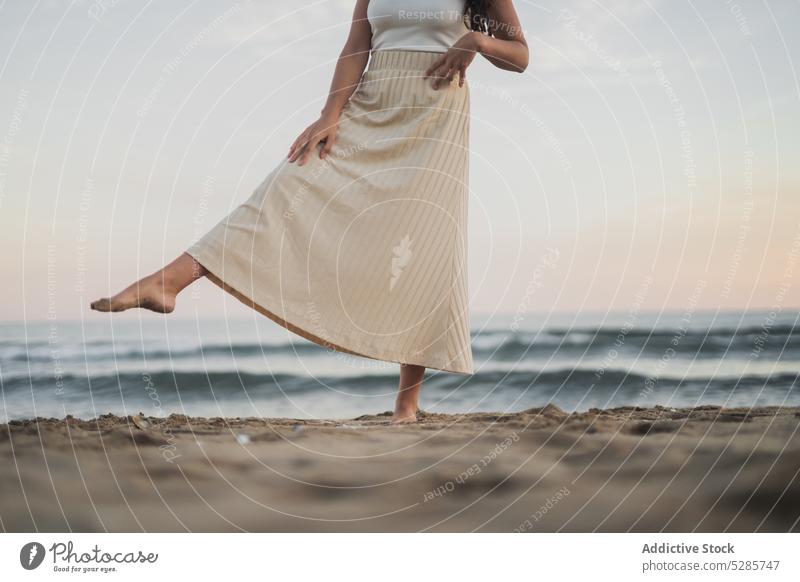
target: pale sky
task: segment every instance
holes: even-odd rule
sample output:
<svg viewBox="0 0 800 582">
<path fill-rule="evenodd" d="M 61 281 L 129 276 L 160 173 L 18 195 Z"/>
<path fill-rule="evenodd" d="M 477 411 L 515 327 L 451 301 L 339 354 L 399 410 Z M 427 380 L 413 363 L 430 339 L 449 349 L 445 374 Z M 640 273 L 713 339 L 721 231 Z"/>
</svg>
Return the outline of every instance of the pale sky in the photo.
<svg viewBox="0 0 800 582">
<path fill-rule="evenodd" d="M 479 57 L 468 72 L 471 93 L 470 293 L 473 312 L 681 310 L 694 303 L 701 309 L 800 307 L 800 90 L 798 75 L 800 3 L 793 1 L 569 1 L 515 2 L 531 49 L 531 65 L 523 75 L 500 71 Z M 85 311 L 90 300 L 118 289 L 172 259 L 246 197 L 281 160 L 297 134 L 314 119 L 325 99 L 336 57 L 347 33 L 353 0 L 317 0 L 135 2 L 131 0 L 61 1 L 0 1 L 0 230 L 4 279 L 0 320 L 102 317 Z M 187 316 L 246 313 L 213 285 L 203 283 Z"/>
</svg>

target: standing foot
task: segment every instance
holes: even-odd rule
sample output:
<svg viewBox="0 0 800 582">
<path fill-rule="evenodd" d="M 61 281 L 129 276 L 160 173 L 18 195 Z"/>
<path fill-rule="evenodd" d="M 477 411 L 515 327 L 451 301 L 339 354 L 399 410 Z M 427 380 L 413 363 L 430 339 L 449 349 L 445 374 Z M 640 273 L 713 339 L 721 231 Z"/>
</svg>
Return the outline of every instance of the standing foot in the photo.
<svg viewBox="0 0 800 582">
<path fill-rule="evenodd" d="M 413 409 L 400 409 L 396 408 L 393 414 L 392 418 L 390 422 L 391 425 L 408 424 L 416 423 L 418 419 L 417 418 L 417 410 L 415 406 Z"/>
<path fill-rule="evenodd" d="M 401 364 L 400 373 L 400 383 L 394 411 L 391 421 L 391 425 L 405 424 L 409 424 L 417 422 L 417 416 L 419 396 L 421 386 L 425 370 L 423 366 L 407 364 Z"/>
<path fill-rule="evenodd" d="M 168 288 L 165 284 L 163 275 L 159 272 L 144 278 L 111 297 L 98 299 L 90 304 L 91 309 L 102 312 L 119 312 L 134 308 L 141 308 L 160 313 L 171 313 L 174 309 L 177 292 Z"/>
</svg>

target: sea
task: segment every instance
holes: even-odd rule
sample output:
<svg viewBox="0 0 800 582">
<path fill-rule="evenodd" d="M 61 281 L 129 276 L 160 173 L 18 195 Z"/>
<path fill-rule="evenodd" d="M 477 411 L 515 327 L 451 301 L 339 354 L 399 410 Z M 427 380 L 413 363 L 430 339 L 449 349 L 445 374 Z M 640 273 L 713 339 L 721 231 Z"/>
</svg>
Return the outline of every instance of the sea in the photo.
<svg viewBox="0 0 800 582">
<path fill-rule="evenodd" d="M 314 418 L 345 419 L 392 410 L 400 366 L 333 352 L 293 335 L 261 316 L 238 319 L 184 319 L 141 312 L 137 317 L 92 314 L 82 321 L 49 321 L 0 324 L 0 422 L 37 417 L 62 418 L 68 415 L 90 420 L 103 414 L 165 416 L 173 413 L 207 417 Z M 670 408 L 715 405 L 730 407 L 800 406 L 800 312 L 703 312 L 686 313 L 602 313 L 478 316 L 472 319 L 472 346 L 476 372 L 471 376 L 428 371 L 423 388 L 420 407 L 427 412 L 465 413 L 482 411 L 511 412 L 553 404 L 568 412 L 623 406 L 662 406 Z"/>
</svg>

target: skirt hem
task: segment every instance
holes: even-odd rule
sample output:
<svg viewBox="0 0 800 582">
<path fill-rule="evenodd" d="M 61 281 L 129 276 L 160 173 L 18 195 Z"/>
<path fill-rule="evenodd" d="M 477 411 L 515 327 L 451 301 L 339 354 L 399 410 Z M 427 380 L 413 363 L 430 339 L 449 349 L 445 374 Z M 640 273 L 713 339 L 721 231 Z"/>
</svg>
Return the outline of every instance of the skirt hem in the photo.
<svg viewBox="0 0 800 582">
<path fill-rule="evenodd" d="M 341 353 L 375 360 L 408 365 L 417 365 L 434 370 L 465 375 L 471 375 L 475 372 L 471 369 L 459 369 L 444 361 L 425 359 L 416 359 L 400 354 L 389 352 L 378 353 L 362 343 L 350 339 L 331 341 L 325 339 L 311 332 L 306 328 L 313 327 L 306 322 L 297 322 L 306 318 L 296 313 L 289 314 L 293 321 L 279 315 L 273 310 L 263 306 L 237 289 L 228 284 L 216 273 L 217 269 L 205 262 L 202 256 L 193 249 L 187 249 L 187 253 L 206 269 L 206 277 L 212 282 L 247 306 L 253 309 L 289 331 L 324 348 Z"/>
</svg>

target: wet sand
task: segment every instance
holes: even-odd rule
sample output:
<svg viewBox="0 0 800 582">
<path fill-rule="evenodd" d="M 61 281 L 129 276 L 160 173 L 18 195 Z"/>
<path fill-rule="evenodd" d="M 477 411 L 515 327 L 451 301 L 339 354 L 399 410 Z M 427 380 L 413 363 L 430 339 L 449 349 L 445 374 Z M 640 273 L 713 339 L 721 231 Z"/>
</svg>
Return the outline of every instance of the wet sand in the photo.
<svg viewBox="0 0 800 582">
<path fill-rule="evenodd" d="M 567 414 L 553 406 L 511 414 L 425 415 L 417 425 L 388 426 L 389 413 L 341 421 L 274 419 L 102 416 L 96 419 L 35 419 L 0 425 L 0 453 L 5 462 L 0 477 L 0 524 L 4 531 L 566 531 L 690 531 L 800 531 L 800 408 L 723 409 L 709 406 L 690 409 L 622 408 Z"/>
</svg>

